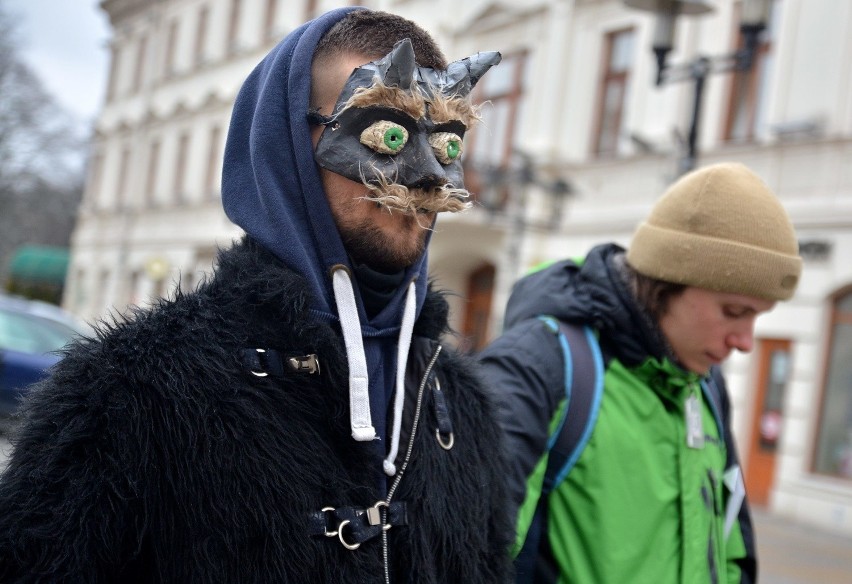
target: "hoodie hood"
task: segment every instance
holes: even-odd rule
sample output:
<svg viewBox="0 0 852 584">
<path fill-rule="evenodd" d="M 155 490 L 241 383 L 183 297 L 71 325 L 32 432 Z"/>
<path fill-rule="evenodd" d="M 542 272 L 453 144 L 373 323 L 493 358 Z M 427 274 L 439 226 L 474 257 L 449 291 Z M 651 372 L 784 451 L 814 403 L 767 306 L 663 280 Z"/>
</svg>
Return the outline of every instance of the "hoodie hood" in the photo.
<svg viewBox="0 0 852 584">
<path fill-rule="evenodd" d="M 368 317 L 358 286 L 352 282 L 353 269 L 330 210 L 315 159 L 309 120 L 312 60 L 317 44 L 326 32 L 350 12 L 362 8 L 341 8 L 327 13 L 291 32 L 260 62 L 245 81 L 235 101 L 225 149 L 222 184 L 223 205 L 227 216 L 253 239 L 305 279 L 310 313 L 318 320 L 339 324 L 348 361 L 351 436 L 374 450 L 379 467 L 390 476 L 397 472 L 393 462 L 398 452 L 406 367 L 414 326 L 424 303 L 428 284 L 426 252 L 406 270 L 399 286 L 380 313 Z M 388 427 L 388 411 L 393 413 L 392 425 Z"/>
<path fill-rule="evenodd" d="M 569 322 L 590 326 L 600 333 L 601 345 L 606 353 L 617 358 L 627 365 L 635 365 L 645 360 L 649 355 L 662 360 L 668 353 L 660 334 L 645 311 L 637 304 L 627 282 L 624 267 L 624 249 L 613 243 L 594 247 L 583 261 L 564 260 L 524 277 L 515 284 L 508 302 L 505 318 L 505 329 L 510 328 L 522 321 L 545 314 Z"/>
<path fill-rule="evenodd" d="M 319 40 L 336 23 L 355 8 L 348 7 L 331 11 L 299 27 L 282 40 L 257 66 L 245 81 L 235 101 L 225 149 L 222 184 L 222 201 L 227 216 L 253 239 L 277 256 L 287 266 L 305 277 L 311 292 L 311 309 L 314 314 L 325 320 L 337 320 L 331 273 L 332 265 L 351 267 L 350 260 L 339 235 L 324 192 L 315 159 L 308 116 L 310 101 L 312 57 Z M 383 335 L 382 329 L 397 329 L 408 283 L 416 279 L 416 313 L 420 312 L 426 294 L 427 274 L 426 252 L 406 272 L 403 284 L 385 308 L 369 322 L 356 286 L 356 304 L 365 335 Z"/>
</svg>

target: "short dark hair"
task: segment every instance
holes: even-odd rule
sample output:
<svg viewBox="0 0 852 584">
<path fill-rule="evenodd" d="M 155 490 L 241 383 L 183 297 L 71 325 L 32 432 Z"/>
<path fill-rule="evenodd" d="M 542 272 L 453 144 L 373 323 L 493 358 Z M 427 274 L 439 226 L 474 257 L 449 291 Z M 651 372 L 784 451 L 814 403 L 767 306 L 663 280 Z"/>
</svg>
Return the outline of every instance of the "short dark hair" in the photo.
<svg viewBox="0 0 852 584">
<path fill-rule="evenodd" d="M 406 38 L 411 40 L 418 66 L 442 70 L 447 68 L 447 62 L 445 56 L 429 33 L 413 22 L 400 16 L 382 11 L 364 10 L 357 10 L 349 13 L 339 21 L 321 38 L 314 52 L 314 60 L 324 60 L 346 54 L 357 54 L 376 59 L 383 57 L 389 53 L 397 42 Z"/>
<path fill-rule="evenodd" d="M 671 300 L 681 294 L 686 289 L 688 285 L 669 282 L 643 275 L 630 266 L 626 265 L 631 281 L 634 294 L 638 302 L 655 322 L 659 322 L 660 318 L 666 314 Z"/>
</svg>

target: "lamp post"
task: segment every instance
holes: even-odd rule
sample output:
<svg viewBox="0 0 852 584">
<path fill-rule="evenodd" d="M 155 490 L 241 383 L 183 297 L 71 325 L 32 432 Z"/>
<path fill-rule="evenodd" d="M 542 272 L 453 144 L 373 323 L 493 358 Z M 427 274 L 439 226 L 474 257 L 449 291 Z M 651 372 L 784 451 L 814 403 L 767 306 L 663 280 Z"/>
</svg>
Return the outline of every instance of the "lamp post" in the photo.
<svg viewBox="0 0 852 584">
<path fill-rule="evenodd" d="M 679 175 L 695 168 L 697 160 L 697 144 L 705 80 L 709 74 L 736 71 L 751 71 L 758 46 L 760 33 L 765 29 L 768 20 L 771 0 L 742 0 L 740 31 L 743 37 L 743 48 L 732 53 L 712 57 L 701 55 L 686 63 L 671 66 L 666 59 L 673 46 L 675 20 L 680 15 L 698 15 L 713 12 L 713 4 L 705 0 L 622 0 L 627 7 L 652 12 L 656 15 L 656 19 L 652 49 L 656 57 L 657 68 L 655 85 L 660 86 L 669 82 L 691 80 L 694 85 L 693 107 L 686 154 L 679 161 Z"/>
</svg>

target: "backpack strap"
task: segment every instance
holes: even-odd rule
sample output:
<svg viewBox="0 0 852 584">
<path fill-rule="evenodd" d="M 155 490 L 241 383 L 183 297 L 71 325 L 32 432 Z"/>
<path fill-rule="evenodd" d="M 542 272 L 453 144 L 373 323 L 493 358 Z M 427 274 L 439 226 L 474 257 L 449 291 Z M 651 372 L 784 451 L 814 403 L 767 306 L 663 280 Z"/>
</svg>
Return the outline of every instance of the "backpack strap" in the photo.
<svg viewBox="0 0 852 584">
<path fill-rule="evenodd" d="M 598 342 L 592 329 L 578 325 L 562 322 L 551 316 L 544 315 L 538 317 L 557 338 L 563 353 L 564 371 L 564 391 L 566 403 L 562 419 L 547 443 L 548 459 L 540 495 L 522 547 L 515 558 L 516 584 L 555 584 L 560 578 L 559 570 L 548 541 L 548 494 L 558 487 L 576 463 L 591 434 L 596 422 L 603 391 L 603 359 Z"/>
<path fill-rule="evenodd" d="M 564 479 L 576 463 L 591 434 L 596 422 L 603 392 L 604 364 L 599 344 L 591 327 L 563 322 L 548 316 L 540 317 L 557 336 L 563 352 L 565 372 L 564 376 L 566 407 L 565 414 L 559 426 L 551 437 L 548 447 L 549 455 L 543 486 L 543 495 L 553 491 Z"/>
</svg>

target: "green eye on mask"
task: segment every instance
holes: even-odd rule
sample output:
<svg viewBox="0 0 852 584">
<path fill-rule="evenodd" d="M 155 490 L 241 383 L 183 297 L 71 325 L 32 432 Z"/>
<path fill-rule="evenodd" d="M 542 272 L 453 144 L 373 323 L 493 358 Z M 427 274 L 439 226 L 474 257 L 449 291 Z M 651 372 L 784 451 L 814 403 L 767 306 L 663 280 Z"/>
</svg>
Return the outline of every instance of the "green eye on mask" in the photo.
<svg viewBox="0 0 852 584">
<path fill-rule="evenodd" d="M 408 132 L 404 127 L 396 123 L 384 120 L 381 120 L 373 123 L 362 131 L 360 138 L 360 142 L 379 153 L 392 155 L 397 153 L 406 145 L 408 138 Z"/>
<path fill-rule="evenodd" d="M 442 164 L 447 165 L 457 160 L 461 155 L 463 148 L 463 144 L 461 139 L 457 134 L 448 132 L 439 132 L 429 136 L 429 142 L 432 147 L 436 157 Z"/>
</svg>

